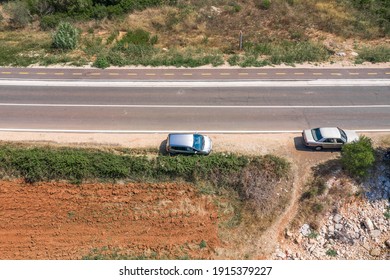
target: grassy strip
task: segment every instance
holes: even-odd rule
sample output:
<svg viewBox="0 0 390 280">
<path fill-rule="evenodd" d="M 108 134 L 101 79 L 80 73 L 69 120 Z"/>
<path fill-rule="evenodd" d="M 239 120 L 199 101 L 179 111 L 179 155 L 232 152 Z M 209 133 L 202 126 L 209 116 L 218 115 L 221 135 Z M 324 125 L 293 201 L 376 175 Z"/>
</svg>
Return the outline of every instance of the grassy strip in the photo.
<svg viewBox="0 0 390 280">
<path fill-rule="evenodd" d="M 380 46 L 370 47 L 365 47 L 361 49 L 360 48 L 359 55 L 356 60 L 356 63 L 362 63 L 366 61 L 374 63 L 386 62 L 390 62 L 390 47 L 386 45 L 378 45 Z"/>
<path fill-rule="evenodd" d="M 184 180 L 192 182 L 206 180 L 211 182 L 215 185 L 227 184 L 233 186 L 240 180 L 240 175 L 247 168 L 259 168 L 268 180 L 278 180 L 288 174 L 289 164 L 283 159 L 270 155 L 255 157 L 250 157 L 227 154 L 216 153 L 206 157 L 200 156 L 178 156 L 172 157 L 160 155 L 150 159 L 145 156 L 131 155 L 121 155 L 95 150 L 68 148 L 59 148 L 41 147 L 27 148 L 4 145 L 0 145 L 0 172 L 11 177 L 22 177 L 28 182 L 34 183 L 38 181 L 55 180 L 67 180 L 79 182 L 96 179 L 109 180 L 126 179 L 132 181 L 148 181 L 152 182 L 166 180 Z"/>
</svg>

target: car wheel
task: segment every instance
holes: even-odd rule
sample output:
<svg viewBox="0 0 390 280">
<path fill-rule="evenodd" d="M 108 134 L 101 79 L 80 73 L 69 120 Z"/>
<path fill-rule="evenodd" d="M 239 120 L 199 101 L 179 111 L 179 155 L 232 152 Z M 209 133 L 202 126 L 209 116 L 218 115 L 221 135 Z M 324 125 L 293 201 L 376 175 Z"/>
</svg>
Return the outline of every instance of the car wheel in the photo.
<svg viewBox="0 0 390 280">
<path fill-rule="evenodd" d="M 322 146 L 317 146 L 316 145 L 315 150 L 318 151 L 322 150 Z"/>
</svg>

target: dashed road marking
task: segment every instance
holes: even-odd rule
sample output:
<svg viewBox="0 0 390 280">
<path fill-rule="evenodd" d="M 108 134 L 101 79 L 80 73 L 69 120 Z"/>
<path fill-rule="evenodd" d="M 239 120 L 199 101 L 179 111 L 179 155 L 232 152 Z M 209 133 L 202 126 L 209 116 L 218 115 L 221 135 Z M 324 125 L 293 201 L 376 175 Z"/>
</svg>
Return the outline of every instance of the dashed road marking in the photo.
<svg viewBox="0 0 390 280">
<path fill-rule="evenodd" d="M 174 76 L 176 74 L 172 73 L 164 73 L 165 76 Z"/>
<path fill-rule="evenodd" d="M 38 72 L 34 74 L 38 75 L 46 75 L 48 73 L 44 72 Z"/>
<path fill-rule="evenodd" d="M 157 74 L 155 73 L 147 73 L 144 75 L 149 76 L 155 76 Z"/>
<path fill-rule="evenodd" d="M 184 73 L 181 75 L 186 76 L 192 76 L 194 74 L 190 73 Z"/>
<path fill-rule="evenodd" d="M 129 73 L 126 75 L 131 76 L 137 76 L 139 74 L 137 73 Z"/>
<path fill-rule="evenodd" d="M 84 73 L 71 73 L 74 75 L 82 75 Z"/>
<path fill-rule="evenodd" d="M 377 75 L 379 73 L 373 72 L 368 72 L 367 75 Z"/>
<path fill-rule="evenodd" d="M 269 73 L 259 72 L 258 71 L 257 75 L 267 75 Z"/>
<path fill-rule="evenodd" d="M 226 76 L 231 75 L 231 73 L 220 73 L 221 76 Z"/>
<path fill-rule="evenodd" d="M 28 75 L 30 73 L 28 72 L 19 72 L 20 75 Z"/>
<path fill-rule="evenodd" d="M 201 73 L 202 76 L 211 76 L 211 73 Z"/>
<path fill-rule="evenodd" d="M 238 73 L 239 76 L 249 75 L 249 73 Z"/>
<path fill-rule="evenodd" d="M 343 74 L 339 73 L 331 73 L 331 75 L 337 76 L 341 76 Z"/>
<path fill-rule="evenodd" d="M 90 73 L 87 75 L 94 76 L 98 76 L 102 73 Z"/>
<path fill-rule="evenodd" d="M 294 75 L 304 75 L 306 73 L 300 72 L 295 72 Z"/>
</svg>

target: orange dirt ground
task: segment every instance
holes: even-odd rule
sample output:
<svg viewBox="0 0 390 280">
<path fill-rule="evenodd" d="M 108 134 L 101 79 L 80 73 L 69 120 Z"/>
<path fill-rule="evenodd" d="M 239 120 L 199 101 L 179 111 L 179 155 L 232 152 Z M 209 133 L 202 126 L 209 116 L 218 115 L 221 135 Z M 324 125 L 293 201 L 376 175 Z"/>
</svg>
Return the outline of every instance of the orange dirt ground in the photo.
<svg viewBox="0 0 390 280">
<path fill-rule="evenodd" d="M 39 183 L 32 185 L 19 181 L 0 181 L 0 259 L 80 259 L 94 252 L 132 256 L 154 256 L 154 258 L 185 258 L 206 259 L 213 258 L 214 250 L 219 244 L 217 218 L 217 210 L 210 198 L 199 194 L 191 185 L 171 183 L 147 184 L 143 183 L 111 184 L 104 183 L 75 185 L 67 183 Z"/>
</svg>

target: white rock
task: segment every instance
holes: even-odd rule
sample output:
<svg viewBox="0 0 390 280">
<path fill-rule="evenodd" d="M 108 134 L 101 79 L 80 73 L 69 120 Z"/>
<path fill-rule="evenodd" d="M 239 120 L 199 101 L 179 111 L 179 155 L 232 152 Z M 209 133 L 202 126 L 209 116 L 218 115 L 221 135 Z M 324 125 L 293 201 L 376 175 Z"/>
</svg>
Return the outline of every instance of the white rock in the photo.
<svg viewBox="0 0 390 280">
<path fill-rule="evenodd" d="M 301 228 L 300 231 L 303 236 L 308 236 L 311 232 L 310 226 L 308 224 L 304 224 Z"/>
<path fill-rule="evenodd" d="M 370 231 L 374 230 L 374 226 L 371 220 L 367 217 L 364 221 L 365 222 L 363 222 L 366 228 Z"/>
<path fill-rule="evenodd" d="M 343 217 L 339 214 L 337 214 L 333 217 L 333 221 L 336 223 L 339 223 Z"/>
<path fill-rule="evenodd" d="M 359 55 L 357 52 L 351 52 L 351 56 L 354 56 L 355 57 Z"/>
<path fill-rule="evenodd" d="M 379 230 L 374 230 L 372 231 L 371 232 L 371 236 L 372 238 L 376 238 L 380 237 L 381 233 L 381 231 Z"/>
<path fill-rule="evenodd" d="M 341 230 L 343 227 L 343 225 L 338 223 L 338 224 L 335 225 L 335 229 L 337 230 Z"/>
</svg>

